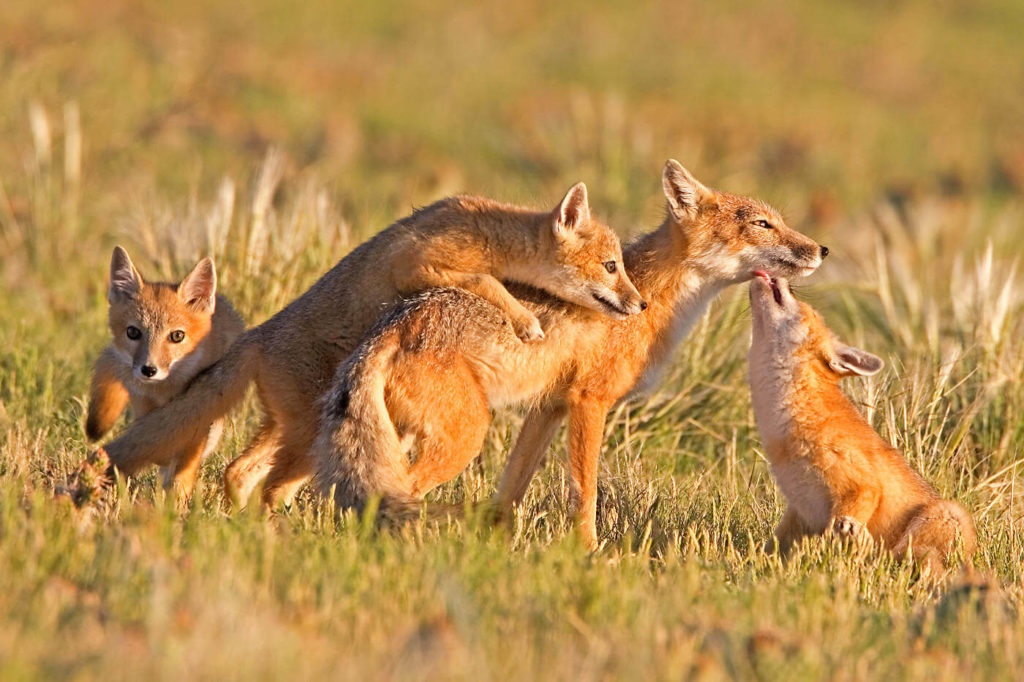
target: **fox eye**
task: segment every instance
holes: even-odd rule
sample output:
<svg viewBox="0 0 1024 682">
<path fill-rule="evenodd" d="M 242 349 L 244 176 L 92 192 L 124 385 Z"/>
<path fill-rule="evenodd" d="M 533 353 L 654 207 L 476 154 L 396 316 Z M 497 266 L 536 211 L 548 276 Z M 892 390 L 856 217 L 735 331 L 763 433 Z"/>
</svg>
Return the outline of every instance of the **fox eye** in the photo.
<svg viewBox="0 0 1024 682">
<path fill-rule="evenodd" d="M 774 229 L 773 225 L 767 221 L 763 219 L 759 219 L 752 222 L 752 224 L 758 227 L 765 229 Z"/>
<path fill-rule="evenodd" d="M 173 343 L 179 343 L 183 341 L 185 337 L 185 332 L 181 330 L 173 330 L 169 335 L 169 340 Z"/>
<path fill-rule="evenodd" d="M 126 329 L 126 335 L 128 339 L 133 340 L 138 340 L 142 334 L 140 329 L 134 326 L 128 326 Z"/>
<path fill-rule="evenodd" d="M 608 273 L 613 274 L 617 271 L 617 266 L 616 261 L 610 260 L 603 264 Z"/>
</svg>

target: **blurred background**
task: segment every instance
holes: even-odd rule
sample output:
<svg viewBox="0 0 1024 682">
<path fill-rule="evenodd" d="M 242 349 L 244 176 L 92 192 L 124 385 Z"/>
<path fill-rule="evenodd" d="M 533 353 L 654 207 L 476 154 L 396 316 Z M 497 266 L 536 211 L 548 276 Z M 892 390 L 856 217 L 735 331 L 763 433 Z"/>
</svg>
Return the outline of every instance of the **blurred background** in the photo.
<svg viewBox="0 0 1024 682">
<path fill-rule="evenodd" d="M 51 164 L 49 182 L 63 182 L 68 142 L 80 145 L 80 159 L 69 159 L 79 183 L 78 211 L 90 236 L 112 231 L 142 197 L 211 197 L 223 176 L 247 183 L 271 148 L 282 150 L 285 176 L 314 172 L 351 219 L 375 229 L 417 204 L 457 190 L 549 204 L 571 181 L 586 180 L 598 210 L 625 232 L 651 224 L 660 209 L 657 174 L 665 157 L 676 157 L 707 183 L 779 202 L 793 222 L 812 230 L 877 201 L 906 202 L 922 195 L 1002 199 L 1024 190 L 1024 5 L 1013 0 L 875 2 L 530 2 L 255 0 L 249 2 L 88 0 L 44 3 L 8 0 L 0 6 L 0 167 L 6 193 L 2 226 L 36 221 L 29 190 L 19 179 L 32 165 Z"/>
</svg>

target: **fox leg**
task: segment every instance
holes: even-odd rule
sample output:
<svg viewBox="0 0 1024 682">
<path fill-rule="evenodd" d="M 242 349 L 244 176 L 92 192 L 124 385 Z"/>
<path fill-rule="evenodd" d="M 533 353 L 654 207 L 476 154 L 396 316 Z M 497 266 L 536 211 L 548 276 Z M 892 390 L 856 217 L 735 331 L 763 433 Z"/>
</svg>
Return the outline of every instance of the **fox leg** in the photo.
<svg viewBox="0 0 1024 682">
<path fill-rule="evenodd" d="M 597 485 L 598 464 L 603 440 L 607 409 L 603 403 L 594 400 L 582 399 L 569 404 L 569 459 L 574 491 L 579 501 L 577 512 L 577 529 L 583 542 L 591 549 L 597 548 L 596 517 Z"/>
<path fill-rule="evenodd" d="M 873 488 L 859 488 L 856 492 L 852 492 L 839 498 L 834 504 L 828 530 L 841 537 L 853 540 L 860 540 L 869 537 L 867 525 L 876 512 L 881 496 L 880 490 Z"/>
<path fill-rule="evenodd" d="M 290 506 L 294 497 L 298 491 L 314 473 L 310 452 L 314 436 L 305 434 L 305 428 L 300 431 L 288 430 L 282 434 L 280 446 L 272 456 L 272 465 L 265 480 L 262 495 L 263 504 L 270 509 Z"/>
<path fill-rule="evenodd" d="M 421 497 L 435 487 L 451 480 L 460 474 L 480 452 L 491 420 L 489 409 L 482 395 L 478 394 L 476 400 L 468 400 L 456 410 L 442 411 L 443 421 L 434 425 L 428 434 L 421 441 L 419 454 L 409 473 L 412 484 L 411 495 Z"/>
<path fill-rule="evenodd" d="M 927 505 L 912 517 L 904 532 L 893 548 L 893 552 L 899 557 L 905 557 L 910 547 L 914 559 L 922 562 L 929 566 L 933 575 L 939 575 L 947 569 L 950 557 L 955 550 L 957 538 L 960 537 L 965 557 L 970 558 L 976 549 L 977 539 L 974 522 L 965 508 L 956 502 L 945 500 L 940 500 Z"/>
<path fill-rule="evenodd" d="M 510 511 L 512 507 L 521 502 L 540 463 L 567 412 L 565 405 L 560 403 L 554 403 L 535 408 L 527 414 L 515 444 L 509 456 L 497 493 L 496 502 L 499 512 L 504 513 Z"/>
<path fill-rule="evenodd" d="M 116 375 L 117 360 L 109 346 L 101 353 L 95 365 L 90 391 L 90 397 L 87 411 L 86 430 L 87 437 L 94 441 L 99 439 L 111 428 L 128 404 L 129 394 Z"/>
<path fill-rule="evenodd" d="M 280 434 L 273 416 L 268 414 L 261 425 L 258 432 L 242 454 L 227 466 L 224 473 L 224 486 L 226 494 L 231 503 L 237 507 L 245 506 L 254 489 L 270 470 L 273 464 L 273 455 L 279 444 Z"/>
<path fill-rule="evenodd" d="M 196 477 L 202 460 L 218 445 L 223 432 L 223 420 L 217 420 L 212 424 L 209 432 L 206 436 L 182 451 L 176 459 L 169 466 L 161 468 L 164 476 L 164 487 L 173 489 L 178 509 L 185 509 L 194 490 Z"/>
<path fill-rule="evenodd" d="M 523 341 L 531 341 L 545 338 L 539 319 L 509 293 L 502 283 L 490 274 L 469 273 L 433 266 L 419 266 L 403 274 L 395 273 L 395 281 L 396 287 L 400 293 L 409 293 L 432 287 L 451 286 L 469 291 L 485 299 L 498 307 L 510 318 L 516 335 Z"/>
<path fill-rule="evenodd" d="M 787 556 L 793 546 L 803 538 L 811 534 L 807 529 L 801 518 L 792 506 L 788 506 L 774 532 L 774 537 L 768 541 L 765 547 L 765 552 L 775 550 L 783 557 Z"/>
</svg>

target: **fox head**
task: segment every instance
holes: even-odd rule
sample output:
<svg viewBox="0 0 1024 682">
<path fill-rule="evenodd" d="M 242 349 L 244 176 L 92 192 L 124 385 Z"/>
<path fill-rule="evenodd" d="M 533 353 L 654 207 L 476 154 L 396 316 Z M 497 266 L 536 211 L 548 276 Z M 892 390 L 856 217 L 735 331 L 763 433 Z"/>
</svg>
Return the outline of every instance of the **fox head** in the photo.
<svg viewBox="0 0 1024 682">
<path fill-rule="evenodd" d="M 699 182 L 677 161 L 669 159 L 663 170 L 663 188 L 668 204 L 668 218 L 676 227 L 675 234 L 681 242 L 688 261 L 708 275 L 724 283 L 736 283 L 750 279 L 756 271 L 764 271 L 776 276 L 806 276 L 818 268 L 829 250 L 802 234 L 788 227 L 782 217 L 771 206 L 752 198 L 711 190 Z"/>
<path fill-rule="evenodd" d="M 879 357 L 841 342 L 825 324 L 819 313 L 805 303 L 794 298 L 787 279 L 773 277 L 762 270 L 749 285 L 753 325 L 751 356 L 758 356 L 776 369 L 788 369 L 790 374 L 810 371 L 827 380 L 837 382 L 842 378 L 853 375 L 870 376 L 881 370 L 883 363 Z"/>
<path fill-rule="evenodd" d="M 541 241 L 543 271 L 536 279 L 543 282 L 543 288 L 560 298 L 617 318 L 623 318 L 646 309 L 647 305 L 629 278 L 624 267 L 621 245 L 617 236 L 609 227 L 591 216 L 586 186 L 582 182 L 573 186 L 549 216 Z"/>
<path fill-rule="evenodd" d="M 123 248 L 117 246 L 113 252 L 110 266 L 109 305 L 109 326 L 113 336 L 113 349 L 120 359 L 131 366 L 133 379 L 143 384 L 160 382 L 168 377 L 176 365 L 186 359 L 210 331 L 216 300 L 216 274 L 213 262 L 205 257 L 179 285 L 145 282 Z"/>
</svg>

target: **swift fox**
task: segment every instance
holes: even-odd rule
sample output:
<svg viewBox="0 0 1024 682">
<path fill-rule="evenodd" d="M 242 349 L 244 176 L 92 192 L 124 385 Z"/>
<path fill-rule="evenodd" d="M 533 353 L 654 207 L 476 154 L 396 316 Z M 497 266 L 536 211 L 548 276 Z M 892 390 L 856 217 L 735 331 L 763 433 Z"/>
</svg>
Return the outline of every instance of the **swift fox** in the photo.
<svg viewBox="0 0 1024 682">
<path fill-rule="evenodd" d="M 621 318 L 640 312 L 646 305 L 622 267 L 621 246 L 613 230 L 591 216 L 585 184 L 574 185 L 552 212 L 538 212 L 478 197 L 462 196 L 444 199 L 403 218 L 355 249 L 307 291 L 268 321 L 244 333 L 221 360 L 197 378 L 178 399 L 136 423 L 106 448 L 113 465 L 129 475 L 148 462 L 164 463 L 175 451 L 197 441 L 212 423 L 240 401 L 249 382 L 254 381 L 266 416 L 254 441 L 224 472 L 227 495 L 242 504 L 264 475 L 263 500 L 269 507 L 288 502 L 312 472 L 307 454 L 319 427 L 317 400 L 329 387 L 333 374 L 386 307 L 408 293 L 432 286 L 457 286 L 487 301 L 501 318 L 501 325 L 519 345 L 534 345 L 545 337 L 538 317 L 510 295 L 500 279 L 523 281 L 603 316 Z"/>
<path fill-rule="evenodd" d="M 480 298 L 458 290 L 433 290 L 403 303 L 380 322 L 339 369 L 333 389 L 324 398 L 321 432 L 313 449 L 320 492 L 333 495 L 338 507 L 362 507 L 370 496 L 380 496 L 383 507 L 408 508 L 430 489 L 456 476 L 478 453 L 490 420 L 489 408 L 527 400 L 533 403 L 512 452 L 498 492 L 499 509 L 507 509 L 521 499 L 562 418 L 569 415 L 569 460 L 583 541 L 596 546 L 595 514 L 597 468 L 607 411 L 637 386 L 653 382 L 674 348 L 709 304 L 728 285 L 749 280 L 757 270 L 794 276 L 810 274 L 820 265 L 828 250 L 789 228 L 773 208 L 750 198 L 709 190 L 673 159 L 665 165 L 662 179 L 669 215 L 659 228 L 643 236 L 624 250 L 625 269 L 649 306 L 642 314 L 623 319 L 596 315 L 531 290 L 515 289 L 516 295 L 545 323 L 546 339 L 534 344 L 519 344 L 501 324 L 501 315 Z M 409 440 L 417 448 L 411 467 L 404 446 Z"/>
<path fill-rule="evenodd" d="M 110 265 L 109 306 L 109 326 L 113 339 L 96 361 L 87 413 L 86 432 L 89 440 L 98 440 L 109 430 L 129 403 L 136 419 L 165 404 L 181 392 L 198 373 L 219 359 L 245 328 L 243 320 L 226 299 L 216 293 L 216 270 L 210 258 L 202 259 L 179 284 L 145 282 L 124 249 L 117 245 L 113 252 Z M 203 456 L 215 447 L 220 437 L 222 424 L 216 420 L 191 447 L 178 449 L 162 462 L 165 487 L 173 486 L 179 502 L 184 502 L 191 493 L 199 464 Z"/>
<path fill-rule="evenodd" d="M 976 530 L 967 509 L 955 502 L 942 499 L 896 450 L 883 440 L 841 392 L 838 382 L 844 377 L 873 375 L 881 369 L 882 361 L 876 356 L 840 342 L 811 307 L 795 299 L 786 280 L 763 273 L 749 285 L 754 328 L 749 356 L 750 380 L 755 415 L 773 473 L 789 504 L 775 532 L 775 542 L 784 554 L 804 536 L 835 532 L 845 536 L 866 533 L 901 557 L 911 548 L 914 558 L 930 565 L 934 576 L 947 567 L 958 535 L 966 554 L 970 557 L 976 546 Z"/>
</svg>

